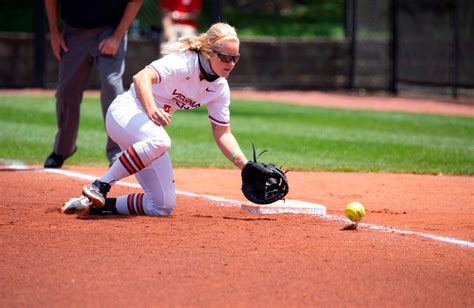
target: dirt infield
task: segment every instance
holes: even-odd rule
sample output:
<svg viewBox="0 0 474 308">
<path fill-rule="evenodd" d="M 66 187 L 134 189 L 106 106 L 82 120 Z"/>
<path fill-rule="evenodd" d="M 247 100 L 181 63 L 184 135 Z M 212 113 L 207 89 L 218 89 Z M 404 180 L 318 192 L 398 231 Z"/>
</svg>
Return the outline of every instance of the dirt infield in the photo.
<svg viewBox="0 0 474 308">
<path fill-rule="evenodd" d="M 58 209 L 65 200 L 76 195 L 87 181 L 39 171 L 15 171 L 2 169 L 0 180 L 2 202 L 0 213 L 2 248 L 1 260 L 0 303 L 2 307 L 23 306 L 183 306 L 340 306 L 473 306 L 472 286 L 474 282 L 474 249 L 411 235 L 377 231 L 359 227 L 357 231 L 341 231 L 344 222 L 297 214 L 254 215 L 232 206 L 223 206 L 205 199 L 179 196 L 175 212 L 168 218 L 134 217 L 78 217 L 59 214 Z M 473 241 L 473 178 L 469 177 L 294 172 L 289 174 L 292 187 L 290 197 L 326 204 L 329 215 L 342 215 L 344 205 L 353 200 L 363 201 L 368 213 L 364 222 Z M 239 175 L 235 170 L 179 169 L 175 171 L 178 190 L 217 195 L 240 200 Z M 110 193 L 115 196 L 140 191 L 134 188 L 115 186 Z M 104 170 L 66 167 L 87 174 L 101 174 Z"/>
<path fill-rule="evenodd" d="M 0 165 L 0 232 L 1 250 L 0 307 L 35 306 L 61 307 L 66 306 L 218 307 L 359 306 L 472 307 L 474 303 L 472 288 L 474 284 L 474 177 L 367 173 L 289 172 L 290 190 L 288 198 L 326 204 L 329 217 L 342 217 L 345 204 L 358 200 L 366 206 L 367 214 L 364 222 L 371 226 L 384 226 L 380 230 L 362 226 L 355 231 L 342 231 L 345 223 L 339 220 L 299 214 L 253 215 L 237 207 L 203 198 L 178 195 L 177 207 L 172 216 L 165 218 L 139 217 L 81 217 L 60 214 L 58 210 L 64 201 L 78 194 L 87 180 L 44 172 L 41 168 L 15 171 Z M 214 195 L 236 200 L 243 200 L 240 190 L 240 176 L 238 170 L 190 169 L 176 169 L 176 187 L 180 191 Z M 458 115 L 460 111 L 445 111 L 462 106 L 462 115 L 472 115 L 470 106 L 431 102 L 440 107 L 435 113 Z M 86 168 L 67 165 L 63 170 L 98 176 L 102 174 L 106 168 Z M 110 194 L 115 196 L 136 192 L 140 189 L 115 185 Z M 440 241 L 438 236 L 463 240 L 472 246 Z M 399 232 L 392 229 L 418 232 L 426 237 Z"/>
</svg>

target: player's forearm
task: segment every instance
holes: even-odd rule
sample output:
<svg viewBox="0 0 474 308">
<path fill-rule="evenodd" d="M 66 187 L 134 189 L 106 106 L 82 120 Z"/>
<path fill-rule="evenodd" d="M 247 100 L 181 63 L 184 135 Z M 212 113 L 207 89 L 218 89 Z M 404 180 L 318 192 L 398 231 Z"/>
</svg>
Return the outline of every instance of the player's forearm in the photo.
<svg viewBox="0 0 474 308">
<path fill-rule="evenodd" d="M 142 4 L 142 0 L 132 0 L 128 2 L 122 18 L 113 35 L 116 39 L 121 40 L 124 35 L 128 30 L 130 26 L 134 20 Z"/>
<path fill-rule="evenodd" d="M 247 159 L 241 149 L 235 137 L 231 132 L 230 127 L 219 126 L 214 124 L 212 124 L 213 135 L 217 145 L 223 154 L 240 169 L 244 167 L 247 162 Z"/>
</svg>

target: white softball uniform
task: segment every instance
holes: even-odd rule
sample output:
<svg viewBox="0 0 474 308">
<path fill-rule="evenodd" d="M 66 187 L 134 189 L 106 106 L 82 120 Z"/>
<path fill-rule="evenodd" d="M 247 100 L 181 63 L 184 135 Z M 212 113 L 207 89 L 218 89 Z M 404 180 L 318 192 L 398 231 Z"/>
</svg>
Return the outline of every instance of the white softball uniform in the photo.
<svg viewBox="0 0 474 308">
<path fill-rule="evenodd" d="M 106 119 L 106 126 L 109 136 L 124 150 L 120 157 L 100 180 L 106 182 L 112 183 L 131 174 L 135 175 L 145 194 L 135 194 L 118 197 L 116 205 L 119 214 L 140 215 L 170 215 L 176 204 L 175 186 L 171 160 L 168 153 L 172 142 L 165 129 L 150 121 L 135 94 L 135 86 L 133 82 L 129 90 L 115 99 L 109 108 Z M 199 79 L 200 71 L 197 53 L 192 51 L 184 51 L 171 54 L 151 63 L 147 68 L 153 71 L 158 79 L 158 83 L 152 86 L 153 97 L 156 105 L 172 114 L 178 110 L 186 110 L 206 106 L 208 111 L 208 116 L 211 122 L 217 125 L 226 126 L 230 125 L 230 92 L 226 78 L 219 78 L 213 82 Z"/>
</svg>

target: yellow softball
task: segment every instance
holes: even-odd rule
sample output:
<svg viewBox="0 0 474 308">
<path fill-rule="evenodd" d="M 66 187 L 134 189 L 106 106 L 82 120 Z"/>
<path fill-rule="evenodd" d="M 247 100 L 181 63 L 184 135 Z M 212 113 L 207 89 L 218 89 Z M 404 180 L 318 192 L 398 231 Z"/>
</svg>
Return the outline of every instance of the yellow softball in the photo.
<svg viewBox="0 0 474 308">
<path fill-rule="evenodd" d="M 361 203 L 357 202 L 352 202 L 346 206 L 345 211 L 345 215 L 352 221 L 356 222 L 361 220 L 365 215 L 366 214 L 364 206 Z"/>
</svg>

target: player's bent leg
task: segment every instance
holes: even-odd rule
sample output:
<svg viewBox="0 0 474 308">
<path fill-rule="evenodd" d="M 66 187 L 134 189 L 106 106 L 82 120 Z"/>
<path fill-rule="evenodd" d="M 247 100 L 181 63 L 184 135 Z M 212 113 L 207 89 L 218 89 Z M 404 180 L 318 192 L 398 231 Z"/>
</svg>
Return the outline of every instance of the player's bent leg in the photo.
<svg viewBox="0 0 474 308">
<path fill-rule="evenodd" d="M 122 196 L 116 199 L 106 198 L 103 207 L 98 206 L 94 202 L 94 206 L 101 214 L 108 213 L 126 215 L 166 216 L 171 214 L 176 205 L 176 197 L 175 184 L 171 162 L 168 152 L 160 158 L 153 161 L 151 165 L 142 170 L 136 174 L 136 178 L 144 190 L 144 193 L 136 193 Z"/>
<path fill-rule="evenodd" d="M 165 138 L 154 138 L 138 142 L 127 148 L 112 165 L 106 173 L 99 180 L 106 183 L 112 184 L 121 179 L 133 174 L 140 172 L 148 166 L 155 160 L 159 158 L 169 151 L 171 142 L 171 141 L 166 134 Z"/>
<path fill-rule="evenodd" d="M 112 105 L 106 119 L 106 124 L 109 135 L 117 142 L 124 151 L 103 176 L 97 180 L 101 183 L 105 183 L 111 185 L 120 180 L 132 174 L 139 172 L 163 155 L 170 149 L 171 141 L 167 133 L 163 128 L 152 123 L 144 113 L 136 107 L 135 103 L 130 101 L 117 99 Z M 90 193 L 93 184 L 83 187 L 83 194 L 95 202 L 96 206 L 100 207 L 103 203 L 105 199 L 105 193 L 102 197 L 97 194 Z"/>
<path fill-rule="evenodd" d="M 156 216 L 167 216 L 171 214 L 175 207 L 176 203 L 175 201 L 176 199 L 174 195 L 170 196 L 169 195 L 164 198 L 161 194 L 157 193 L 135 193 L 128 195 L 120 196 L 117 200 L 116 206 L 116 210 L 118 214 L 135 216 L 139 215 Z"/>
<path fill-rule="evenodd" d="M 124 196 L 117 199 L 117 209 L 118 213 L 128 215 L 139 215 L 160 216 L 171 214 L 176 205 L 176 198 L 175 185 L 171 161 L 168 153 L 165 153 L 163 156 L 155 160 L 147 167 L 136 174 L 137 179 L 144 191 L 144 195 Z"/>
<path fill-rule="evenodd" d="M 149 194 L 149 199 L 147 203 L 147 210 L 149 216 L 165 216 L 170 215 L 176 206 L 176 195 L 174 190 L 168 192 L 163 195 L 159 193 L 153 193 Z"/>
<path fill-rule="evenodd" d="M 106 124 L 107 132 L 112 139 L 119 144 L 122 149 L 126 149 L 132 145 L 147 140 L 153 141 L 149 150 L 152 151 L 154 146 L 162 144 L 170 146 L 171 142 L 166 130 L 161 126 L 159 126 L 150 121 L 143 109 L 139 108 L 133 98 L 128 96 L 130 94 L 126 93 L 115 100 L 110 107 L 106 117 Z M 153 160 L 157 157 L 155 156 L 149 158 Z"/>
<path fill-rule="evenodd" d="M 118 98 L 111 106 L 107 114 L 106 121 L 107 130 L 109 134 L 120 146 L 124 151 L 117 160 L 102 177 L 98 179 L 99 184 L 106 184 L 110 185 L 132 174 L 139 174 L 137 177 L 146 194 L 155 192 L 167 194 L 170 186 L 174 195 L 174 183 L 171 162 L 167 153 L 171 145 L 171 141 L 167 133 L 162 126 L 158 126 L 151 122 L 143 111 L 136 107 L 135 102 L 131 102 L 126 98 Z M 94 202 L 94 206 L 101 208 L 105 203 L 106 193 L 94 188 L 94 183 L 83 188 L 83 195 L 87 197 Z M 161 162 L 152 167 L 157 162 Z"/>
</svg>

